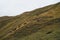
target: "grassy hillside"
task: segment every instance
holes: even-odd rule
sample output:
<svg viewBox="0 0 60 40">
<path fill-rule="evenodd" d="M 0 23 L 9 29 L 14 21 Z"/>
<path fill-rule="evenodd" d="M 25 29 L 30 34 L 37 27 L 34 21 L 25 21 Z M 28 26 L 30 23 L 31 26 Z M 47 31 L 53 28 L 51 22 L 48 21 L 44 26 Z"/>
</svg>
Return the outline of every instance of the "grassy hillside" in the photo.
<svg viewBox="0 0 60 40">
<path fill-rule="evenodd" d="M 16 17 L 12 17 L 9 19 L 7 18 L 6 20 L 4 17 L 4 20 L 0 22 L 0 28 L 1 26 L 0 31 L 0 40 L 60 40 L 60 1 L 59 3 L 50 5 L 42 8 L 39 8 L 35 10 L 28 12 L 24 12 L 23 14 L 15 16 Z"/>
</svg>

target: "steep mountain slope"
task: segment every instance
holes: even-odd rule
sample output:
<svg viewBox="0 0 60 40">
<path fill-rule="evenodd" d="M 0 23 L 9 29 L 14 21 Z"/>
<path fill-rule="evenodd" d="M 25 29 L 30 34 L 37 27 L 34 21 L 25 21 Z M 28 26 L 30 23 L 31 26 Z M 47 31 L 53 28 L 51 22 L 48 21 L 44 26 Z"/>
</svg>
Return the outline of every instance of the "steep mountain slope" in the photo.
<svg viewBox="0 0 60 40">
<path fill-rule="evenodd" d="M 28 12 L 26 12 L 20 15 L 13 17 L 8 20 L 5 20 L 1 22 L 0 23 L 1 27 L 0 25 L 1 29 L 0 27 L 0 40 L 60 40 L 60 1 L 59 3 L 51 5 L 41 8 L 39 8 L 35 10 Z M 4 26 L 3 24 L 4 22 Z M 3 26 L 2 27 L 2 25 L 3 25 Z"/>
</svg>

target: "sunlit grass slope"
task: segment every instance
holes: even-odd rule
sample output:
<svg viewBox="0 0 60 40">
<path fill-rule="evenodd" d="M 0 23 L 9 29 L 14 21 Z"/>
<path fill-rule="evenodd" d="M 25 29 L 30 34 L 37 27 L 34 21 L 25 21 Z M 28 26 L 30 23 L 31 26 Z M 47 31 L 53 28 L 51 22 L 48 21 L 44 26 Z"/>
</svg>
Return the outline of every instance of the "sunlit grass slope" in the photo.
<svg viewBox="0 0 60 40">
<path fill-rule="evenodd" d="M 21 15 L 18 15 L 13 17 L 6 18 L 7 19 L 3 18 L 3 20 L 1 19 L 0 20 L 2 20 L 2 21 L 0 21 L 0 40 L 60 40 L 60 2 L 55 4 L 52 4 L 52 5 L 46 6 L 47 7 L 39 8 L 34 10 L 33 11 L 25 12 L 22 14 Z M 2 18 L 2 17 L 1 18 Z"/>
</svg>

